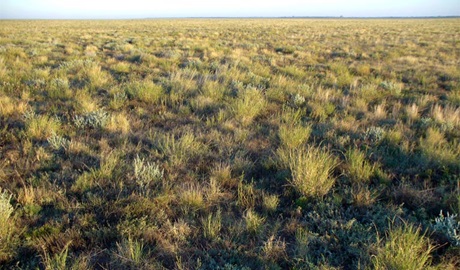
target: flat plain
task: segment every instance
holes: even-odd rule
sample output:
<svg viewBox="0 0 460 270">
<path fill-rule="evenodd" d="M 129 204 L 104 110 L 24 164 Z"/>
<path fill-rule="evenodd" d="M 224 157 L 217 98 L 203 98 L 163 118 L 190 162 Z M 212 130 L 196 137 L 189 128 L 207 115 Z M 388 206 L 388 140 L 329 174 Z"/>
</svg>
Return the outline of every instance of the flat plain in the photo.
<svg viewBox="0 0 460 270">
<path fill-rule="evenodd" d="M 93 21 L 0 21 L 0 269 L 16 269 L 457 269 L 460 265 L 460 114 L 460 19 L 159 19 L 155 20 Z"/>
</svg>

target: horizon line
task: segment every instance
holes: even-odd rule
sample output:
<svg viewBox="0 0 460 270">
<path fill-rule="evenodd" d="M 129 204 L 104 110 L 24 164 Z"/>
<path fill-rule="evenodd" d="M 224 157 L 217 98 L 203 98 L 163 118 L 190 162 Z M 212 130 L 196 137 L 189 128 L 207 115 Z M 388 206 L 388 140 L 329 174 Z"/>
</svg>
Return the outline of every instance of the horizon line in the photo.
<svg viewBox="0 0 460 270">
<path fill-rule="evenodd" d="M 455 15 L 441 16 L 431 15 L 429 16 L 195 16 L 161 17 L 146 17 L 142 18 L 138 17 L 114 18 L 0 18 L 0 20 L 65 20 L 144 20 L 167 19 L 449 19 L 460 18 L 460 15 Z"/>
</svg>

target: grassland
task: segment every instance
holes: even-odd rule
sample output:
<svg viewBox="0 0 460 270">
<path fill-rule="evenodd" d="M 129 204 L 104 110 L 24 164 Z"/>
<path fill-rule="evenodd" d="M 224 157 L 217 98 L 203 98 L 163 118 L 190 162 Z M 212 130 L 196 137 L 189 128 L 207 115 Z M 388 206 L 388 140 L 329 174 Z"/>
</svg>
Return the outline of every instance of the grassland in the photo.
<svg viewBox="0 0 460 270">
<path fill-rule="evenodd" d="M 11 269 L 455 269 L 460 265 L 460 171 L 460 23 L 458 19 L 329 20 L 297 19 L 197 20 L 73 21 L 0 21 L 0 268 Z"/>
</svg>

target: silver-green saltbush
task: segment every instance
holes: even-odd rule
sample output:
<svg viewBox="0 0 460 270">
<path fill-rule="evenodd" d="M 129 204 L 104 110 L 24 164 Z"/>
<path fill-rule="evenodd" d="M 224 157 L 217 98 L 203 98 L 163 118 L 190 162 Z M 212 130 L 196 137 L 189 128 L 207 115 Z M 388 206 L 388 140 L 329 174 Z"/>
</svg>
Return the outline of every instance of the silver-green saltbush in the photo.
<svg viewBox="0 0 460 270">
<path fill-rule="evenodd" d="M 101 128 L 105 126 L 110 118 L 109 114 L 103 110 L 101 109 L 96 111 L 90 112 L 84 115 L 78 115 L 74 117 L 74 123 L 77 128 L 84 128 L 88 127 L 95 128 Z"/>
<path fill-rule="evenodd" d="M 364 138 L 367 140 L 374 142 L 379 142 L 383 139 L 385 135 L 385 131 L 383 128 L 379 127 L 372 126 L 367 129 L 364 135 Z"/>
<path fill-rule="evenodd" d="M 62 149 L 66 149 L 69 147 L 70 143 L 70 141 L 69 140 L 54 133 L 47 139 L 47 140 L 50 145 L 53 149 L 60 150 L 62 147 Z"/>
<path fill-rule="evenodd" d="M 13 196 L 6 191 L 7 190 L 2 190 L 2 188 L 0 188 L 0 240 L 4 240 L 3 239 L 8 233 L 8 220 L 13 212 L 15 210 L 14 209 L 10 202 L 12 197 Z"/>
<path fill-rule="evenodd" d="M 148 186 L 152 183 L 161 181 L 164 175 L 164 171 L 160 167 L 160 166 L 153 162 L 153 163 L 148 162 L 138 156 L 134 160 L 133 164 L 134 170 L 134 174 L 137 185 L 138 184 L 140 192 L 146 194 Z"/>
<path fill-rule="evenodd" d="M 455 214 L 450 215 L 447 211 L 447 216 L 444 216 L 442 211 L 441 209 L 439 216 L 439 217 L 435 218 L 435 224 L 433 225 L 433 229 L 438 232 L 443 234 L 448 238 L 449 242 L 455 246 L 460 246 L 460 221 L 456 220 L 457 215 Z"/>
</svg>

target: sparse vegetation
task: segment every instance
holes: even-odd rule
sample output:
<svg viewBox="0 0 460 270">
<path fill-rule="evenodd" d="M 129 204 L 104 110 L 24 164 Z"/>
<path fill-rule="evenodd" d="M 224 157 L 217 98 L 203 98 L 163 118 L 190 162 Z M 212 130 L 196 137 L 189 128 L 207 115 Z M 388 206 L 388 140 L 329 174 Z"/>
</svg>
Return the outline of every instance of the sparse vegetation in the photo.
<svg viewBox="0 0 460 270">
<path fill-rule="evenodd" d="M 359 19 L 290 19 L 71 21 L 0 21 L 0 269 L 404 269 L 458 269 L 460 197 L 460 22 L 454 19 Z"/>
</svg>

